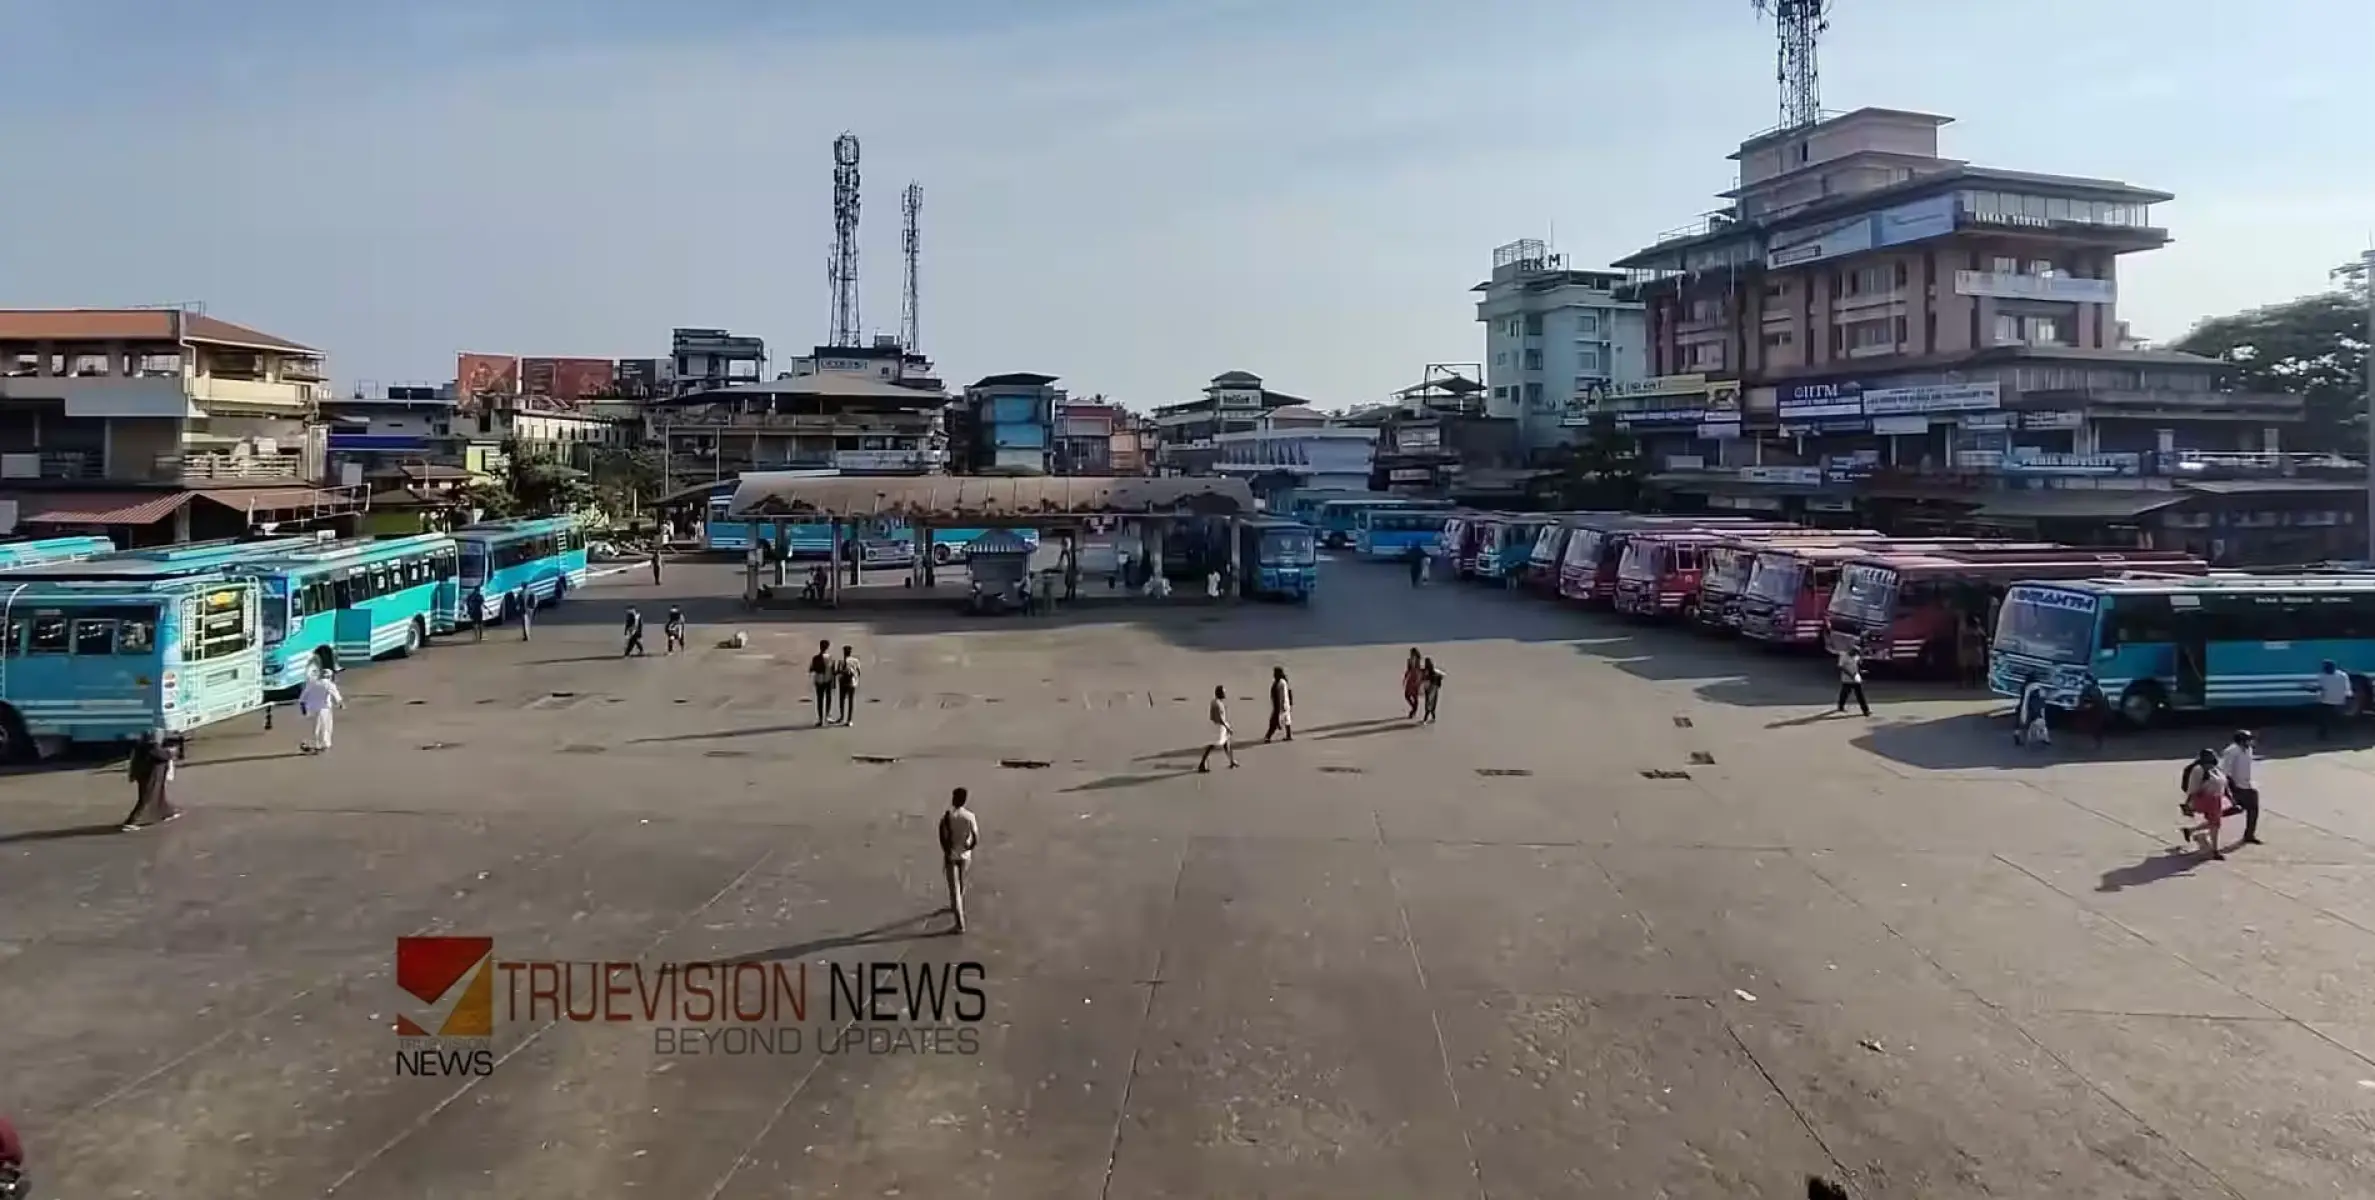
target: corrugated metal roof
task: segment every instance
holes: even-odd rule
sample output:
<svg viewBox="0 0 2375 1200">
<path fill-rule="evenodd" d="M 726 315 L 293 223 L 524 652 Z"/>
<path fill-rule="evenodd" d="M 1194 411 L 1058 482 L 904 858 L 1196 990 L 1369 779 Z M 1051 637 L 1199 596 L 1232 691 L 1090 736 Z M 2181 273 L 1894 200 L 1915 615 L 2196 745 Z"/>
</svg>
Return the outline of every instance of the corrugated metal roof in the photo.
<svg viewBox="0 0 2375 1200">
<path fill-rule="evenodd" d="M 244 513 L 273 513 L 315 508 L 319 506 L 337 506 L 346 503 L 342 497 L 312 487 L 224 488 L 201 490 L 194 494 Z"/>
<path fill-rule="evenodd" d="M 1256 508 L 1246 483 L 1228 478 L 1038 477 L 928 476 L 920 477 L 819 477 L 755 473 L 742 476 L 728 509 L 735 516 L 841 515 L 894 516 L 915 521 L 1023 519 L 1057 515 L 1114 515 L 1189 511 L 1209 515 L 1252 514 Z"/>
<path fill-rule="evenodd" d="M 190 499 L 193 493 L 182 491 L 94 491 L 23 495 L 19 497 L 21 522 L 67 525 L 147 525 L 172 514 Z"/>
<path fill-rule="evenodd" d="M 189 340 L 315 354 L 313 348 L 227 321 L 168 309 L 0 309 L 0 340 L 21 341 L 168 341 L 174 339 L 174 320 L 179 315 L 182 336 Z"/>
<path fill-rule="evenodd" d="M 2288 493 L 2304 494 L 2365 492 L 2368 486 L 2366 482 L 2334 479 L 2275 478 L 2271 479 L 2184 480 L 2178 485 L 2185 490 L 2217 495 Z"/>
<path fill-rule="evenodd" d="M 2168 491 L 2123 491 L 2088 489 L 2051 489 L 2013 492 L 1987 498 L 1973 516 L 2021 519 L 2106 519 L 2129 518 L 2184 502 L 2188 497 L 2183 493 Z"/>
</svg>

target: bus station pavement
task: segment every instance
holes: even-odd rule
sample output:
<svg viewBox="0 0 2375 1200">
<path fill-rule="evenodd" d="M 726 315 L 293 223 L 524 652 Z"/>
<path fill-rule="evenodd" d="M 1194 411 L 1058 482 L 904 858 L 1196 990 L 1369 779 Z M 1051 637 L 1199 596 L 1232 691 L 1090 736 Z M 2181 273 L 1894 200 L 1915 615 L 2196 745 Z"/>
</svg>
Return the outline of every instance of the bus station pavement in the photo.
<svg viewBox="0 0 2375 1200">
<path fill-rule="evenodd" d="M 1875 677 L 1875 717 L 1832 716 L 1826 666 L 1462 585 L 1412 590 L 1393 569 L 1331 561 L 1311 607 L 1099 606 L 1048 618 L 965 618 L 912 605 L 743 616 L 730 566 L 607 578 L 537 624 L 350 673 L 334 752 L 300 758 L 293 718 L 202 736 L 176 785 L 187 818 L 137 835 L 111 831 L 131 798 L 119 766 L 78 762 L 0 779 L 0 1103 L 29 1141 L 41 1197 L 403 1197 L 1797 1197 L 1821 1173 L 1860 1197 L 2333 1198 L 2375 1193 L 2375 751 L 2264 728 L 2265 841 L 2208 864 L 2174 853 L 2178 765 L 2215 727 L 2028 752 L 2012 746 L 1997 702 Z M 497 1010 L 487 1058 L 485 1075 L 404 1074 L 395 1018 L 441 1013 L 395 986 L 395 939 L 420 934 L 492 937 L 494 958 L 810 968 L 802 1044 L 669 1054 L 652 1024 Z M 899 1040 L 923 1001 L 828 1014 L 826 979 L 978 963 L 985 1008 L 963 1041 Z M 946 934 L 934 822 L 952 786 L 968 787 L 983 824 L 966 934 Z M 818 730 L 803 673 L 817 639 L 855 646 L 866 667 L 854 724 Z M 1448 676 L 1439 724 L 1403 721 L 1400 663 L 1415 645 Z M 1243 767 L 1193 770 L 1213 687 L 1227 692 Z M 1260 745 L 1266 677 L 1282 664 L 1295 682 L 1297 739 Z M 632 602 L 650 619 L 651 658 L 622 662 L 616 622 Z M 694 622 L 689 653 L 660 655 L 658 613 L 678 602 Z"/>
</svg>

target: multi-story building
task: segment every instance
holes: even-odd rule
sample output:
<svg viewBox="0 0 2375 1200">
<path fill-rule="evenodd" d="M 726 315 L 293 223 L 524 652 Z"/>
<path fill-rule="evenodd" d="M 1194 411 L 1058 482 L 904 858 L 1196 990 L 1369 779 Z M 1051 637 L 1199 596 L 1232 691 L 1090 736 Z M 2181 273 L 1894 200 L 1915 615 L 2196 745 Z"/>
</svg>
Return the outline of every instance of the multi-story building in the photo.
<svg viewBox="0 0 2375 1200">
<path fill-rule="evenodd" d="M 889 382 L 859 371 L 829 371 L 697 391 L 648 403 L 644 409 L 645 441 L 665 450 L 668 471 L 675 484 L 728 477 L 747 471 L 833 468 L 845 473 L 914 474 L 938 472 L 948 460 L 942 433 L 942 410 L 949 400 L 943 392 Z"/>
<path fill-rule="evenodd" d="M 671 390 L 682 392 L 712 390 L 737 384 L 761 382 L 765 377 L 768 355 L 762 338 L 736 335 L 724 329 L 702 328 L 675 328 L 671 333 Z"/>
<path fill-rule="evenodd" d="M 1154 468 L 1156 437 L 1153 424 L 1148 418 L 1124 410 L 1109 442 L 1108 458 L 1110 473 L 1117 476 L 1137 476 L 1151 474 Z"/>
<path fill-rule="evenodd" d="M 317 403 L 325 376 L 321 353 L 298 343 L 195 312 L 175 309 L 0 311 L 0 494 L 16 525 L 37 532 L 89 529 L 137 543 L 240 534 L 256 527 L 330 523 L 350 516 L 361 500 L 360 488 L 328 488 L 326 430 L 318 421 Z"/>
<path fill-rule="evenodd" d="M 1068 402 L 1063 389 L 1055 387 L 1056 376 L 1024 372 L 987 375 L 967 388 L 957 406 L 963 411 L 961 449 L 955 468 L 964 473 L 1048 473 L 1054 464 L 1052 452 L 1057 415 Z"/>
<path fill-rule="evenodd" d="M 1477 364 L 1431 364 L 1420 382 L 1395 392 L 1389 402 L 1356 413 L 1339 423 L 1377 429 L 1370 486 L 1377 490 L 1436 497 L 1522 491 L 1522 470 L 1527 456 L 1519 445 L 1517 417 L 1489 415 L 1490 401 Z"/>
<path fill-rule="evenodd" d="M 2137 528 L 2180 480 L 2158 477 L 2155 466 L 2181 451 L 2263 454 L 2282 450 L 2282 428 L 2302 419 L 2299 397 L 2225 392 L 2220 365 L 2194 356 L 2136 349 L 2116 317 L 2118 258 L 2167 243 L 2151 212 L 2169 194 L 2111 180 L 1982 168 L 1937 153 L 1942 116 L 1866 108 L 1743 142 L 1729 206 L 1614 264 L 1635 274 L 1624 294 L 1645 303 L 1648 379 L 1611 389 L 1597 406 L 1635 434 L 1660 473 L 1652 480 L 1683 500 L 1769 511 L 1856 511 L 1882 524 L 1984 524 L 1992 510 L 2013 525 Z"/>
<path fill-rule="evenodd" d="M 1244 477 L 1256 495 L 1264 499 L 1271 511 L 1283 511 L 1296 491 L 1357 491 L 1369 488 L 1379 431 L 1373 427 L 1331 424 L 1325 416 L 1305 406 L 1291 405 L 1272 410 L 1258 430 L 1221 433 L 1216 439 L 1216 473 Z"/>
<path fill-rule="evenodd" d="M 1617 296 L 1628 280 L 1622 272 L 1575 270 L 1538 240 L 1525 239 L 1495 249 L 1491 276 L 1471 290 L 1479 295 L 1476 318 L 1487 328 L 1484 379 L 1487 389 L 1486 415 L 1516 419 L 1521 450 L 1532 452 L 1572 441 L 1593 398 L 1612 387 L 1633 384 L 1647 374 L 1643 304 Z"/>
<path fill-rule="evenodd" d="M 1165 474 L 1209 474 L 1218 460 L 1217 439 L 1222 434 L 1260 430 L 1266 412 L 1291 405 L 1309 406 L 1303 398 L 1267 389 L 1260 377 L 1245 371 L 1229 371 L 1212 378 L 1200 399 L 1156 408 L 1152 416 L 1160 439 L 1156 465 Z"/>
<path fill-rule="evenodd" d="M 1126 410 L 1099 397 L 1091 400 L 1065 400 L 1057 408 L 1051 458 L 1052 473 L 1063 475 L 1106 476 L 1114 474 L 1114 443 L 1118 432 L 1124 428 L 1129 416 Z"/>
<path fill-rule="evenodd" d="M 936 391 L 943 387 L 930 360 L 921 354 L 904 349 L 895 337 L 877 336 L 871 345 L 863 347 L 815 347 L 808 356 L 791 359 L 787 364 L 786 377 L 836 373 L 867 375 L 878 380 Z"/>
</svg>

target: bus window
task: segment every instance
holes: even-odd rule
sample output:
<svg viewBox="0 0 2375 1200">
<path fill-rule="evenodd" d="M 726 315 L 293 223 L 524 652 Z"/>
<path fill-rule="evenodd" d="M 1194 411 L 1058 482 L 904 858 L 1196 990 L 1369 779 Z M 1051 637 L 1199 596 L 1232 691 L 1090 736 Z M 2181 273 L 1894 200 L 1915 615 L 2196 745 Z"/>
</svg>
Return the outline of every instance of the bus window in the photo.
<svg viewBox="0 0 2375 1200">
<path fill-rule="evenodd" d="M 331 586 L 333 607 L 342 610 L 352 607 L 355 599 L 354 594 L 353 580 L 349 578 L 342 578 L 333 581 Z"/>
<path fill-rule="evenodd" d="M 64 654 L 70 651 L 68 620 L 62 616 L 37 616 L 32 621 L 29 654 Z"/>
<path fill-rule="evenodd" d="M 26 622 L 20 618 L 7 620 L 4 633 L 5 644 L 0 650 L 7 657 L 17 657 L 23 654 L 26 626 Z"/>
<path fill-rule="evenodd" d="M 72 622 L 72 653 L 78 656 L 113 655 L 116 637 L 116 621 L 99 619 L 83 619 Z"/>
<path fill-rule="evenodd" d="M 127 618 L 120 623 L 120 631 L 116 644 L 116 651 L 120 654 L 136 654 L 143 655 L 154 653 L 156 620 L 145 618 Z"/>
</svg>

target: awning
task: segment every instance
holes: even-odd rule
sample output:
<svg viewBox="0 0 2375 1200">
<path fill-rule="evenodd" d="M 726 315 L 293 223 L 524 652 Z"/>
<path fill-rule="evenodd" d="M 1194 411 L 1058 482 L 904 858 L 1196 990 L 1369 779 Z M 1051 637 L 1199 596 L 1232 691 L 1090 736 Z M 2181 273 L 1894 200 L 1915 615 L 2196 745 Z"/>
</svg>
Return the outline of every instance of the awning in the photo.
<svg viewBox="0 0 2375 1200">
<path fill-rule="evenodd" d="M 225 488 L 201 490 L 193 494 L 241 513 L 257 515 L 329 508 L 351 508 L 351 501 L 339 494 L 308 487 L 262 487 L 258 488 Z"/>
<path fill-rule="evenodd" d="M 2081 519 L 2110 520 L 2129 519 L 2187 501 L 2187 494 L 2164 491 L 2141 492 L 2086 489 L 2055 489 L 2021 491 L 1987 497 L 1971 516 L 1976 519 Z"/>
<path fill-rule="evenodd" d="M 25 494 L 18 496 L 20 523 L 67 525 L 112 525 L 145 526 L 172 515 L 191 499 L 192 492 L 177 491 L 101 491 Z"/>
<path fill-rule="evenodd" d="M 990 523 L 1059 516 L 1153 514 L 1189 511 L 1207 515 L 1251 515 L 1255 510 L 1250 489 L 1241 479 L 1203 477 L 985 477 L 979 476 L 825 477 L 788 473 L 744 473 L 735 489 L 729 510 L 737 518 L 785 516 L 896 517 L 917 520 Z"/>
</svg>

